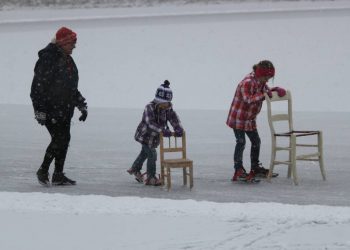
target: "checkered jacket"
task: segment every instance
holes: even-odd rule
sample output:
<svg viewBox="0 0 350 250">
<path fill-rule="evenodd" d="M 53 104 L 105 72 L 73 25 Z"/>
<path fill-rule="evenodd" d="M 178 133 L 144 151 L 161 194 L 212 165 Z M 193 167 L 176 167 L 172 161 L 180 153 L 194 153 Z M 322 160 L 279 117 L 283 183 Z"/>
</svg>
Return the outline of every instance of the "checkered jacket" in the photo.
<svg viewBox="0 0 350 250">
<path fill-rule="evenodd" d="M 160 140 L 159 134 L 167 125 L 168 120 L 174 129 L 179 128 L 183 129 L 179 118 L 175 111 L 171 107 L 165 110 L 158 110 L 156 102 L 150 102 L 145 108 L 141 122 L 138 126 L 134 137 L 136 141 L 140 142 L 141 144 L 145 144 L 152 148 L 158 147 Z"/>
<path fill-rule="evenodd" d="M 247 131 L 251 131 L 256 130 L 256 117 L 259 113 L 261 109 L 264 98 L 264 93 L 269 89 L 267 85 L 259 82 L 255 77 L 254 71 L 245 77 L 238 85 L 231 106 L 226 123 L 230 128 L 237 129 Z"/>
</svg>

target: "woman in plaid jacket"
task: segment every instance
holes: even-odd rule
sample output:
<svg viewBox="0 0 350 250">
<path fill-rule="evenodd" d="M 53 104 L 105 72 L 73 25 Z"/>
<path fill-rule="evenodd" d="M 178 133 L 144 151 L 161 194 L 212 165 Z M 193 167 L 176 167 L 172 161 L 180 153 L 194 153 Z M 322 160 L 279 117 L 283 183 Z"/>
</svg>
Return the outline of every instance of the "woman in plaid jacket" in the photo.
<svg viewBox="0 0 350 250">
<path fill-rule="evenodd" d="M 169 88 L 170 82 L 166 80 L 157 90 L 153 101 L 146 105 L 141 121 L 137 128 L 135 135 L 135 140 L 141 143 L 142 148 L 140 153 L 134 162 L 131 168 L 127 171 L 130 175 L 134 175 L 138 182 L 143 182 L 143 177 L 140 171 L 145 160 L 147 159 L 147 177 L 145 181 L 146 185 L 158 186 L 162 184 L 156 176 L 156 164 L 157 154 L 156 149 L 160 142 L 160 133 L 163 132 L 164 137 L 168 137 L 172 134 L 167 125 L 168 120 L 174 129 L 175 136 L 182 137 L 183 129 L 179 118 L 175 111 L 173 110 L 171 101 L 172 99 L 172 90 Z"/>
<path fill-rule="evenodd" d="M 260 111 L 264 100 L 264 93 L 269 93 L 270 89 L 267 85 L 268 80 L 275 76 L 275 69 L 272 63 L 268 60 L 264 60 L 253 66 L 253 71 L 249 74 L 238 84 L 231 106 L 226 123 L 234 132 L 236 140 L 236 144 L 234 154 L 234 166 L 235 172 L 232 178 L 232 181 L 242 180 L 245 181 L 250 181 L 254 179 L 256 175 L 265 176 L 268 174 L 268 170 L 262 167 L 259 162 L 260 146 L 261 141 L 257 129 L 256 118 Z M 243 153 L 245 146 L 245 135 L 246 133 L 251 143 L 251 170 L 249 174 L 247 174 L 243 166 Z"/>
</svg>

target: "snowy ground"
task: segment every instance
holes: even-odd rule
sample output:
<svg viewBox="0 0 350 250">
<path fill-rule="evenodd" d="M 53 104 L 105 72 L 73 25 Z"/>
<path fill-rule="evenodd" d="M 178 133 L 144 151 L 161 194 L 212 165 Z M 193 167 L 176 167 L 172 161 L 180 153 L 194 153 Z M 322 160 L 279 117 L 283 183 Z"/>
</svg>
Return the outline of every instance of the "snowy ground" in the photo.
<svg viewBox="0 0 350 250">
<path fill-rule="evenodd" d="M 202 7 L 186 9 L 166 9 L 128 10 L 120 13 L 116 10 L 34 11 L 14 11 L 0 12 L 0 38 L 2 50 L 0 61 L 1 86 L 0 101 L 0 219 L 3 229 L 0 235 L 0 249 L 62 249 L 62 243 L 65 249 L 291 249 L 299 250 L 349 249 L 350 211 L 349 177 L 350 125 L 349 106 L 346 101 L 349 85 L 346 81 L 350 55 L 349 47 L 350 37 L 345 31 L 350 18 L 349 4 L 322 6 L 311 3 L 293 6 L 278 3 L 265 9 L 255 7 L 254 11 L 221 7 L 209 10 Z M 321 129 L 324 133 L 324 146 L 327 181 L 323 182 L 317 164 L 301 162 L 297 165 L 301 184 L 295 187 L 286 176 L 285 166 L 276 167 L 281 176 L 269 183 L 263 181 L 257 185 L 243 185 L 231 182 L 234 139 L 232 132 L 224 123 L 236 84 L 255 62 L 262 58 L 270 58 L 278 68 L 275 84 L 291 89 L 293 94 L 295 127 L 299 129 Z M 43 188 L 36 183 L 35 173 L 41 162 L 49 137 L 45 129 L 35 123 L 29 97 L 30 84 L 37 51 L 48 43 L 57 27 L 63 25 L 72 27 L 78 32 L 79 44 L 74 54 L 80 71 L 80 89 L 89 101 L 89 116 L 86 123 L 80 123 L 75 116 L 72 126 L 72 137 L 65 170 L 68 175 L 79 182 L 76 187 Z M 130 166 L 140 150 L 140 145 L 133 140 L 134 131 L 141 117 L 144 105 L 151 100 L 157 86 L 167 77 L 171 80 L 174 93 L 174 103 L 188 135 L 188 157 L 194 160 L 195 170 L 194 187 L 192 191 L 182 186 L 180 173 L 175 173 L 172 192 L 157 187 L 146 187 L 135 182 L 125 171 Z M 268 166 L 270 153 L 270 137 L 265 111 L 259 117 L 259 130 L 262 140 L 261 161 Z M 246 163 L 249 157 L 249 142 L 245 156 Z M 256 46 L 256 37 L 263 46 Z"/>
<path fill-rule="evenodd" d="M 188 200 L 181 201 L 128 197 L 112 197 L 91 195 L 74 197 L 61 194 L 23 193 L 0 193 L 0 219 L 4 229 L 0 235 L 0 249 L 82 249 L 87 250 L 106 249 L 153 249 L 157 250 L 168 249 L 264 249 L 268 250 L 281 249 L 316 250 L 324 249 L 341 250 L 350 249 L 350 241 L 348 236 L 350 232 L 350 207 L 309 206 L 287 205 L 272 203 L 214 203 L 205 201 L 199 202 Z"/>
</svg>

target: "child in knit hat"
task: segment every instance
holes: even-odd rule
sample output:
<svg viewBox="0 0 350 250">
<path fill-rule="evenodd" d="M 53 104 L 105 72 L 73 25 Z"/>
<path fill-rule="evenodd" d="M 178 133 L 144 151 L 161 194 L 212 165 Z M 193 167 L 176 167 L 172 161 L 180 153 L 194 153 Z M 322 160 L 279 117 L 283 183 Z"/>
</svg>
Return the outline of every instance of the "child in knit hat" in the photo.
<svg viewBox="0 0 350 250">
<path fill-rule="evenodd" d="M 163 84 L 159 86 L 156 92 L 155 97 L 150 103 L 146 105 L 141 121 L 137 128 L 134 138 L 142 145 L 141 151 L 130 169 L 126 170 L 130 175 L 134 175 L 136 180 L 141 183 L 143 182 L 147 185 L 159 186 L 161 184 L 160 180 L 156 177 L 156 166 L 157 154 L 156 149 L 160 142 L 160 133 L 162 132 L 165 137 L 171 136 L 171 132 L 168 127 L 167 122 L 169 121 L 173 128 L 174 128 L 175 136 L 181 137 L 183 133 L 183 129 L 179 117 L 173 109 L 171 101 L 173 96 L 172 91 L 169 86 L 170 82 L 166 79 Z M 141 173 L 142 165 L 147 158 L 147 170 L 146 172 L 147 176 L 145 181 Z"/>
</svg>

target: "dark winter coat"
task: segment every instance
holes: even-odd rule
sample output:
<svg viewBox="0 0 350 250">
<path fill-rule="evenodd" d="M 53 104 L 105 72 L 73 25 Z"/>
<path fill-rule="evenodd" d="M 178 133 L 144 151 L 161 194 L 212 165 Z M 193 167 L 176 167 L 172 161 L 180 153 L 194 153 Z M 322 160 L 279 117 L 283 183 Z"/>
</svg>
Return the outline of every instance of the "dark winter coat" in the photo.
<svg viewBox="0 0 350 250">
<path fill-rule="evenodd" d="M 157 108 L 157 104 L 154 102 L 150 102 L 145 108 L 143 115 L 142 120 L 138 126 L 135 135 L 135 140 L 152 148 L 158 147 L 160 140 L 159 136 L 161 131 L 167 126 L 167 122 L 168 120 L 174 129 L 181 128 L 182 130 L 182 126 L 179 118 L 175 111 L 171 107 L 165 110 L 161 110 Z"/>
<path fill-rule="evenodd" d="M 56 44 L 50 43 L 47 47 L 39 51 L 39 58 L 35 66 L 34 73 L 34 77 L 32 83 L 30 96 L 32 100 L 34 111 L 42 112 L 46 113 L 48 119 L 54 119 L 58 121 L 66 121 L 71 119 L 73 115 L 75 107 L 81 108 L 86 107 L 85 99 L 78 90 L 78 83 L 79 77 L 77 68 L 72 57 L 63 53 L 63 52 Z"/>
</svg>

